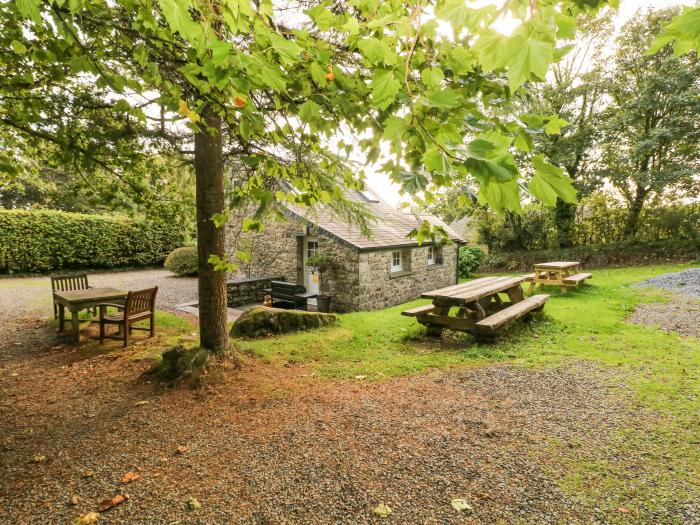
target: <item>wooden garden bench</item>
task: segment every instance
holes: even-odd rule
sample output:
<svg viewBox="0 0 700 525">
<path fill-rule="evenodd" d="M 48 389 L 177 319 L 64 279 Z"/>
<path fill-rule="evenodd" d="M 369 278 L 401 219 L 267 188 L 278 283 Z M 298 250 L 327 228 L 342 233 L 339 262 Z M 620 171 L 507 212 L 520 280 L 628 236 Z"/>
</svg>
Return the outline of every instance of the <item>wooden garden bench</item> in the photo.
<svg viewBox="0 0 700 525">
<path fill-rule="evenodd" d="M 58 304 L 56 300 L 56 293 L 66 291 L 84 290 L 92 288 L 91 287 L 88 282 L 88 275 L 85 273 L 75 273 L 77 274 L 54 275 L 50 276 L 53 297 L 54 319 L 58 318 Z M 93 308 L 93 316 L 97 313 L 95 308 Z"/>
<path fill-rule="evenodd" d="M 521 317 L 532 311 L 541 311 L 546 301 L 550 296 L 547 294 L 538 294 L 530 297 L 522 301 L 518 302 L 483 319 L 475 323 L 475 327 L 486 332 L 495 332 L 508 323 Z"/>
</svg>

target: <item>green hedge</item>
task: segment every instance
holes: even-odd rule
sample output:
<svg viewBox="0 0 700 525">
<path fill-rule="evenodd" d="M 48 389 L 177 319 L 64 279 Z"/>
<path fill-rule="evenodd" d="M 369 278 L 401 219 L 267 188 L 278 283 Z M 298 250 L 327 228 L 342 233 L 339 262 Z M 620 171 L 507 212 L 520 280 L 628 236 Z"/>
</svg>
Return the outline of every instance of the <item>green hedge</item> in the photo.
<svg viewBox="0 0 700 525">
<path fill-rule="evenodd" d="M 161 264 L 171 250 L 185 243 L 185 236 L 180 227 L 148 222 L 137 222 L 104 216 L 70 213 L 52 210 L 0 210 L 0 273 L 43 272 L 71 268 L 108 268 L 113 267 Z"/>
<path fill-rule="evenodd" d="M 568 249 L 539 250 L 533 251 L 505 252 L 492 252 L 483 261 L 479 271 L 488 272 L 495 271 L 526 272 L 532 271 L 534 263 L 552 261 L 577 261 L 582 263 L 583 268 L 615 267 L 654 264 L 669 262 L 690 262 L 700 259 L 700 239 L 671 240 L 629 243 L 599 246 L 581 246 Z"/>
</svg>

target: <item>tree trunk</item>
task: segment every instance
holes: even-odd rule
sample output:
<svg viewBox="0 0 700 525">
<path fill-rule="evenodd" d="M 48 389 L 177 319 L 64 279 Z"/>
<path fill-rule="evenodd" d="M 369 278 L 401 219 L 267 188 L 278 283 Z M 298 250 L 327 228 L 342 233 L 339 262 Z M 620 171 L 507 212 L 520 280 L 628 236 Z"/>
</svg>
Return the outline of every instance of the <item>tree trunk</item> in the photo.
<svg viewBox="0 0 700 525">
<path fill-rule="evenodd" d="M 557 237 L 559 248 L 568 248 L 573 246 L 573 234 L 576 211 L 576 205 L 557 199 L 555 209 L 555 223 L 557 230 Z"/>
<path fill-rule="evenodd" d="M 214 214 L 223 212 L 225 207 L 224 192 L 223 151 L 221 129 L 222 119 L 208 107 L 202 114 L 201 131 L 195 134 L 195 161 L 198 263 L 200 341 L 202 347 L 216 353 L 225 351 L 228 347 L 226 298 L 226 274 L 222 271 L 216 271 L 208 261 L 209 255 L 216 255 L 224 259 L 225 245 L 225 227 L 217 227 L 211 219 Z"/>
<path fill-rule="evenodd" d="M 628 214 L 625 224 L 624 231 L 624 240 L 633 239 L 636 235 L 638 228 L 640 216 L 647 196 L 647 191 L 639 185 L 636 190 L 634 198 L 630 203 Z"/>
</svg>

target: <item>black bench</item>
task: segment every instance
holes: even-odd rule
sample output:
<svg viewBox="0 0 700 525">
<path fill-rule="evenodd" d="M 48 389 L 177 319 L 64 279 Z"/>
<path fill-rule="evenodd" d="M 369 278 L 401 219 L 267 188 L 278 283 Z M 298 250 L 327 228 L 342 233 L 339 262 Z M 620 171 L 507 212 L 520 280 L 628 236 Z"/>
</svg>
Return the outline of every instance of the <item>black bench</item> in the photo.
<svg viewBox="0 0 700 525">
<path fill-rule="evenodd" d="M 271 287 L 265 290 L 272 298 L 272 306 L 288 309 L 292 309 L 307 310 L 307 302 L 309 298 L 315 298 L 318 294 L 307 293 L 305 287 L 298 284 L 279 281 L 271 281 Z"/>
</svg>

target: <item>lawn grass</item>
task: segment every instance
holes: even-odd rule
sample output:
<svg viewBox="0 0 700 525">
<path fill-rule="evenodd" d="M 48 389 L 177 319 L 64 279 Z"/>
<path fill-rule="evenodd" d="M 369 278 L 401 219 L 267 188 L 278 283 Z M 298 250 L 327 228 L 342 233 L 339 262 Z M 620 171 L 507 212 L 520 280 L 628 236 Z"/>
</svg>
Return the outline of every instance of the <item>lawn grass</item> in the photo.
<svg viewBox="0 0 700 525">
<path fill-rule="evenodd" d="M 653 288 L 637 288 L 629 285 L 657 275 L 684 269 L 689 265 L 658 265 L 619 269 L 596 270 L 590 284 L 562 296 L 554 287 L 542 318 L 532 323 L 522 323 L 495 344 L 477 344 L 467 335 L 450 335 L 442 341 L 429 340 L 414 319 L 401 316 L 400 311 L 427 302 L 417 301 L 375 312 L 361 312 L 341 315 L 338 327 L 257 340 L 236 341 L 236 345 L 251 355 L 273 364 L 302 363 L 321 377 L 343 379 L 361 375 L 373 380 L 414 373 L 433 368 L 468 367 L 503 361 L 529 366 L 555 366 L 575 360 L 592 363 L 609 371 L 611 377 L 626 382 L 635 394 L 634 402 L 655 416 L 653 426 L 621 428 L 615 437 L 619 462 L 600 459 L 594 452 L 561 455 L 570 473 L 560 482 L 562 487 L 590 505 L 602 505 L 608 509 L 632 505 L 632 512 L 607 515 L 608 522 L 632 523 L 649 515 L 657 508 L 699 497 L 700 459 L 700 340 L 681 336 L 654 328 L 626 323 L 624 318 L 641 302 L 665 302 L 669 295 Z M 561 454 L 564 446 L 552 440 L 546 453 Z M 631 464 L 644 471 L 644 476 L 630 476 Z"/>
</svg>

